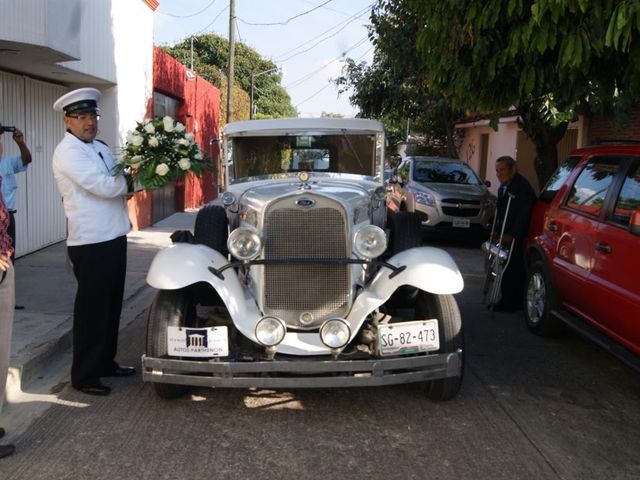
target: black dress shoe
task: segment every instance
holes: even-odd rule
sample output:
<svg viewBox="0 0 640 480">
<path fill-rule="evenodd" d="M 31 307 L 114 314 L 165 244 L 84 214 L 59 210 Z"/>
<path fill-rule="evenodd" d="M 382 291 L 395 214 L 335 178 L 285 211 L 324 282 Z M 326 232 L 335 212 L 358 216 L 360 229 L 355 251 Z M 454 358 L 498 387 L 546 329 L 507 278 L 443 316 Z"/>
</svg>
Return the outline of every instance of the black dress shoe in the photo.
<svg viewBox="0 0 640 480">
<path fill-rule="evenodd" d="M 111 392 L 111 388 L 107 386 L 100 383 L 85 385 L 76 387 L 74 386 L 75 389 L 89 395 L 106 396 Z"/>
<path fill-rule="evenodd" d="M 22 305 L 15 305 L 14 308 L 16 310 L 23 310 L 25 307 Z"/>
<path fill-rule="evenodd" d="M 15 446 L 10 444 L 5 444 L 7 445 L 0 445 L 0 458 L 3 458 L 12 455 L 15 451 Z"/>
<path fill-rule="evenodd" d="M 101 376 L 106 377 L 125 377 L 135 375 L 136 371 L 134 367 L 126 366 L 120 366 L 111 371 Z"/>
</svg>

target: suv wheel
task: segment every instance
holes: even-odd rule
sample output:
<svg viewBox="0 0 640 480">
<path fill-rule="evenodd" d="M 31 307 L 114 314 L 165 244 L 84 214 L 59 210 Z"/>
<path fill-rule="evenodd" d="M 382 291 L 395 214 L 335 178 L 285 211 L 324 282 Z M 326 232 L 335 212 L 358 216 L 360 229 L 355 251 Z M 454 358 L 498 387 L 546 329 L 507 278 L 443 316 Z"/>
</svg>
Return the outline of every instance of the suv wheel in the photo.
<svg viewBox="0 0 640 480">
<path fill-rule="evenodd" d="M 559 319 L 553 315 L 552 310 L 557 306 L 557 301 L 554 288 L 550 280 L 550 276 L 548 270 L 542 261 L 538 260 L 531 264 L 527 272 L 525 299 L 525 317 L 528 328 L 535 334 L 543 336 L 550 336 L 557 335 L 561 330 L 561 325 Z"/>
<path fill-rule="evenodd" d="M 415 319 L 422 319 L 437 318 L 440 341 L 440 348 L 439 353 L 452 353 L 462 350 L 462 370 L 460 376 L 428 381 L 426 385 L 426 394 L 429 399 L 439 401 L 449 400 L 456 396 L 460 389 L 462 383 L 464 371 L 464 337 L 460 311 L 453 295 L 436 295 L 420 290 L 417 296 L 415 310 Z"/>
</svg>

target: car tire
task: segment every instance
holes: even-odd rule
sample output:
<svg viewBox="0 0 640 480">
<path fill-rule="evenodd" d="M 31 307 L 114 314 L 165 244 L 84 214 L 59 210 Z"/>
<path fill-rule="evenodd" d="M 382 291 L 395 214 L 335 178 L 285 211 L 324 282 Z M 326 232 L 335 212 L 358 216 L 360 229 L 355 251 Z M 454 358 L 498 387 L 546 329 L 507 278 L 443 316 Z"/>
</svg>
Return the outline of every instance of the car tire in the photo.
<svg viewBox="0 0 640 480">
<path fill-rule="evenodd" d="M 388 223 L 390 234 L 389 257 L 408 249 L 421 246 L 422 244 L 422 237 L 419 218 L 417 214 L 413 212 L 400 211 L 389 215 Z M 417 295 L 418 289 L 412 286 L 404 285 L 397 290 L 387 302 L 387 306 L 394 309 L 401 308 L 409 308 L 413 306 Z"/>
<path fill-rule="evenodd" d="M 227 245 L 228 231 L 228 220 L 224 208 L 217 205 L 207 205 L 200 209 L 196 217 L 194 228 L 194 236 L 197 243 L 203 244 L 219 252 L 224 256 L 228 255 Z"/>
<path fill-rule="evenodd" d="M 547 268 L 542 261 L 538 260 L 530 265 L 527 271 L 525 286 L 524 313 L 527 326 L 534 334 L 542 336 L 555 336 L 562 332 L 562 325 L 560 321 L 551 311 L 558 307 L 557 297 Z"/>
<path fill-rule="evenodd" d="M 191 295 L 187 289 L 178 290 L 160 290 L 156 296 L 150 308 L 148 318 L 146 344 L 146 353 L 148 357 L 161 358 L 167 356 L 167 327 L 172 326 L 178 327 L 187 325 L 189 316 L 195 313 L 195 305 L 191 299 Z M 187 392 L 188 386 L 155 382 L 153 384 L 156 394 L 160 397 L 166 399 L 176 398 Z"/>
<path fill-rule="evenodd" d="M 418 292 L 415 307 L 415 319 L 427 319 L 436 318 L 438 322 L 440 345 L 438 353 L 443 354 L 461 352 L 462 367 L 460 376 L 433 380 L 426 383 L 426 396 L 430 399 L 436 401 L 445 401 L 454 398 L 460 390 L 464 373 L 465 359 L 463 327 L 460 312 L 456 301 L 453 295 L 437 295 L 422 291 Z"/>
</svg>

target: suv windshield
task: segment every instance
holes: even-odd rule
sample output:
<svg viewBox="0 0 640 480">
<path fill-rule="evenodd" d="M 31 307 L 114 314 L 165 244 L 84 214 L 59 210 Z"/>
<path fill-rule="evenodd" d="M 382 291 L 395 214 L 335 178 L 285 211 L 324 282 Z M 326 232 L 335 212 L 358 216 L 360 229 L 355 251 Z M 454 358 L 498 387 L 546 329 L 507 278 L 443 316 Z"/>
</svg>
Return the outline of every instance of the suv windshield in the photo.
<svg viewBox="0 0 640 480">
<path fill-rule="evenodd" d="M 419 160 L 415 162 L 413 173 L 413 180 L 423 183 L 445 183 L 475 185 L 481 185 L 482 183 L 475 173 L 470 167 L 463 163 L 453 162 L 446 162 L 431 160 Z"/>
<path fill-rule="evenodd" d="M 313 171 L 347 173 L 372 176 L 376 175 L 376 136 L 371 134 L 361 135 L 326 135 L 310 134 L 304 135 L 238 137 L 232 138 L 232 159 L 235 178 L 241 178 L 301 171 Z"/>
</svg>

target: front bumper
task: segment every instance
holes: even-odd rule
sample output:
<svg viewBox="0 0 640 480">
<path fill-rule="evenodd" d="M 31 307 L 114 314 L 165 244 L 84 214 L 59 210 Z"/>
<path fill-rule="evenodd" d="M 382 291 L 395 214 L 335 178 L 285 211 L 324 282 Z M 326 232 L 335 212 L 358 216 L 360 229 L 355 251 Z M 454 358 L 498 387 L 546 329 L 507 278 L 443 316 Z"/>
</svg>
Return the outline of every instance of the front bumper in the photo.
<svg viewBox="0 0 640 480">
<path fill-rule="evenodd" d="M 180 360 L 142 356 L 142 374 L 145 381 L 194 386 L 234 388 L 318 388 L 379 386 L 419 382 L 458 376 L 462 376 L 462 350 L 453 353 L 394 358 L 362 360 L 311 360 L 307 358 L 302 359 L 247 362 L 228 362 L 215 360 L 205 361 Z"/>
</svg>

